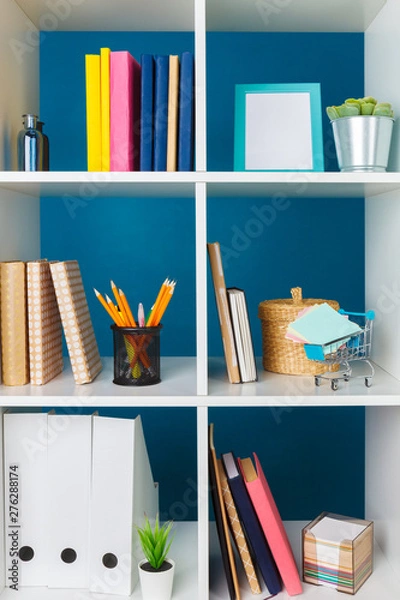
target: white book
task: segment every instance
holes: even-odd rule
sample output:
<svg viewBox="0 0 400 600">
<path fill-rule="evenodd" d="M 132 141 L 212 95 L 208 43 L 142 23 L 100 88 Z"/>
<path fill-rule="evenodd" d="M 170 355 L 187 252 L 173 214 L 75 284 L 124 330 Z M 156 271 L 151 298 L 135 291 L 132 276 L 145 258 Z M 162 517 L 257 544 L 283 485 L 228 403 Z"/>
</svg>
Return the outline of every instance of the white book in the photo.
<svg viewBox="0 0 400 600">
<path fill-rule="evenodd" d="M 90 592 L 130 595 L 138 580 L 138 563 L 142 556 L 136 526 L 143 526 L 144 514 L 153 520 L 158 512 L 158 489 L 153 479 L 140 416 L 133 419 L 123 419 L 94 416 L 93 421 L 92 492 L 91 507 L 90 558 Z"/>
<path fill-rule="evenodd" d="M 89 580 L 89 536 L 92 423 L 92 415 L 73 415 L 51 414 L 48 418 L 49 441 L 48 454 L 48 563 L 49 567 L 48 578 L 48 588 L 87 588 Z"/>
<path fill-rule="evenodd" d="M 47 535 L 48 513 L 47 480 L 47 459 L 48 445 L 47 426 L 48 414 L 38 412 L 5 412 L 3 416 L 4 456 L 5 549 L 6 563 L 6 585 L 16 590 L 23 586 L 47 586 Z"/>
<path fill-rule="evenodd" d="M 227 294 L 232 323 L 233 330 L 241 380 L 243 383 L 257 380 L 257 373 L 253 346 L 245 294 L 243 290 L 231 287 L 233 288 L 227 288 Z"/>
</svg>

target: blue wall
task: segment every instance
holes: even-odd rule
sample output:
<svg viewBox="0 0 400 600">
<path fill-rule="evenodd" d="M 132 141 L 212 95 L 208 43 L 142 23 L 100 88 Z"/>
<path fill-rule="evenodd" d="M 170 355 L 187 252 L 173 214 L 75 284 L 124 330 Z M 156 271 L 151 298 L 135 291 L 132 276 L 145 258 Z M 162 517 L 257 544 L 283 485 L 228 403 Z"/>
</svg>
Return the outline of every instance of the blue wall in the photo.
<svg viewBox="0 0 400 600">
<path fill-rule="evenodd" d="M 95 299 L 91 287 L 107 292 L 111 278 L 126 292 L 133 306 L 140 301 L 150 308 L 162 280 L 167 276 L 178 279 L 177 290 L 165 317 L 161 343 L 163 355 L 195 355 L 195 231 L 193 199 L 121 199 L 96 197 L 96 188 L 88 188 L 84 198 L 42 198 L 42 255 L 50 259 L 79 259 L 96 334 L 102 355 L 112 355 L 109 319 Z M 222 243 L 227 284 L 246 289 L 256 353 L 261 354 L 261 334 L 257 314 L 258 302 L 269 298 L 288 297 L 291 286 L 302 285 L 305 296 L 337 299 L 342 306 L 355 310 L 364 308 L 364 204 L 361 199 L 308 199 L 306 189 L 301 188 L 297 198 L 210 198 L 208 202 L 208 240 Z M 210 411 L 215 422 L 218 451 L 233 450 L 243 456 L 256 449 L 264 463 L 284 518 L 312 518 L 322 509 L 362 516 L 364 508 L 364 409 L 296 409 L 284 414 L 278 426 L 272 410 Z M 210 170 L 232 170 L 233 160 L 234 87 L 236 83 L 279 82 L 321 82 L 323 107 L 363 93 L 363 35 L 357 34 L 277 34 L 209 33 L 207 41 L 208 58 L 207 81 L 208 165 Z M 51 143 L 51 170 L 86 170 L 84 54 L 98 52 L 103 45 L 115 50 L 127 49 L 138 59 L 142 52 L 171 54 L 193 49 L 192 33 L 74 33 L 43 33 L 41 47 L 41 116 Z M 146 432 L 156 479 L 164 478 L 161 488 L 161 513 L 169 516 L 191 493 L 191 484 L 196 478 L 196 435 L 194 411 L 161 411 L 146 408 Z M 209 355 L 222 355 L 222 347 L 211 280 L 209 280 Z M 330 126 L 323 110 L 325 170 L 337 170 Z M 328 463 L 333 477 L 322 485 L 319 477 Z M 170 442 L 159 448 L 159 432 L 167 433 Z M 195 508 L 191 504 L 181 518 L 195 518 Z M 313 438 L 303 439 L 306 428 L 313 432 Z M 240 420 L 241 432 L 234 429 Z"/>
</svg>

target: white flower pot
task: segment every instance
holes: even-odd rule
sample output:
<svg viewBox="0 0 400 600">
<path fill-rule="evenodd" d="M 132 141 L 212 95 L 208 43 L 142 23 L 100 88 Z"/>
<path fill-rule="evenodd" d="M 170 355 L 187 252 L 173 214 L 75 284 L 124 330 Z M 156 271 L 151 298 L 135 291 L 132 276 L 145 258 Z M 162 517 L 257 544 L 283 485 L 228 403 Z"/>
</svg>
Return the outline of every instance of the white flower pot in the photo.
<svg viewBox="0 0 400 600">
<path fill-rule="evenodd" d="M 172 565 L 168 570 L 162 571 L 146 571 L 141 567 L 148 561 L 144 559 L 138 564 L 140 581 L 143 600 L 170 600 L 172 593 L 173 580 L 175 568 L 175 562 L 171 559 L 167 559 L 166 562 Z"/>
</svg>

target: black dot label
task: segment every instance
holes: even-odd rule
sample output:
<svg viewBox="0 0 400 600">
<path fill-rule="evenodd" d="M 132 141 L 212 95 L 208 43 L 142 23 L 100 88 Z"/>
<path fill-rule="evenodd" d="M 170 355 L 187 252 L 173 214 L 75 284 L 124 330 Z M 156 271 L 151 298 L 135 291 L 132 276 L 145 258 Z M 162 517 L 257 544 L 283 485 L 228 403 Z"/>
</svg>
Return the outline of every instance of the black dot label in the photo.
<svg viewBox="0 0 400 600">
<path fill-rule="evenodd" d="M 20 548 L 19 553 L 19 557 L 22 561 L 27 562 L 33 559 L 34 555 L 34 551 L 32 547 L 28 546 L 24 546 Z"/>
<path fill-rule="evenodd" d="M 65 548 L 61 553 L 61 558 L 64 563 L 70 564 L 74 562 L 75 562 L 76 558 L 77 558 L 77 554 L 75 550 L 71 548 Z"/>
<path fill-rule="evenodd" d="M 105 553 L 107 554 L 103 555 L 102 561 L 103 565 L 107 568 L 112 569 L 116 567 L 118 563 L 118 560 L 115 554 L 111 553 Z"/>
</svg>

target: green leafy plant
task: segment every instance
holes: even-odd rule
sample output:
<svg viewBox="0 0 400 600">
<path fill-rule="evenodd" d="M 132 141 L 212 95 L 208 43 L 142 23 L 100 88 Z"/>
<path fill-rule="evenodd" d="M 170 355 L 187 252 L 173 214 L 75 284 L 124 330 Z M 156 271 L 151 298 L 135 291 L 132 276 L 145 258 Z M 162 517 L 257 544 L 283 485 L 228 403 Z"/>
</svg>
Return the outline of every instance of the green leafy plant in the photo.
<svg viewBox="0 0 400 600">
<path fill-rule="evenodd" d="M 145 522 L 143 527 L 137 527 L 138 532 L 142 549 L 145 557 L 151 566 L 156 570 L 160 569 L 160 568 L 166 559 L 173 540 L 170 535 L 173 524 L 173 522 L 169 521 L 160 526 L 158 514 L 157 515 L 153 529 L 147 516 L 145 516 Z"/>
<path fill-rule="evenodd" d="M 342 105 L 338 106 L 330 106 L 325 109 L 331 121 L 343 117 L 347 117 L 360 115 L 364 116 L 365 115 L 384 116 L 392 118 L 394 117 L 394 113 L 391 104 L 386 102 L 378 103 L 376 99 L 370 96 L 358 99 L 352 98 L 346 99 Z"/>
</svg>

